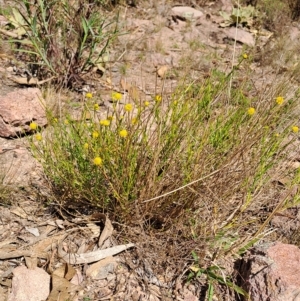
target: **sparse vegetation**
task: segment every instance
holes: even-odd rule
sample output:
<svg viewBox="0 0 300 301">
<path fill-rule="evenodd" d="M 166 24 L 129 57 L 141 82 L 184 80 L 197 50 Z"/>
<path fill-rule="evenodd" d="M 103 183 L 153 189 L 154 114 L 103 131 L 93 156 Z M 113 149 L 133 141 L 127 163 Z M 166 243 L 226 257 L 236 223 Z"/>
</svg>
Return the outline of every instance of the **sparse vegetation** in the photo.
<svg viewBox="0 0 300 301">
<path fill-rule="evenodd" d="M 279 77 L 262 91 L 257 89 L 254 84 L 246 75 L 253 70 L 251 65 L 252 53 L 242 53 L 231 70 L 218 69 L 215 64 L 204 77 L 196 80 L 191 73 L 191 65 L 196 63 L 190 57 L 192 52 L 206 47 L 198 39 L 192 39 L 188 42 L 190 55 L 183 56 L 179 64 L 184 65 L 185 75 L 176 70 L 172 70 L 176 77 L 183 76 L 171 93 L 159 92 L 149 101 L 141 97 L 133 97 L 132 87 L 125 89 L 128 93 L 112 90 L 105 116 L 101 106 L 103 98 L 90 92 L 84 94 L 84 101 L 72 104 L 81 113 L 78 119 L 65 109 L 57 112 L 47 107 L 48 127 L 42 130 L 35 121 L 30 124 L 31 133 L 29 137 L 32 153 L 41 164 L 52 187 L 53 194 L 61 208 L 82 213 L 87 209 L 104 212 L 115 224 L 127 226 L 126 237 L 120 234 L 119 240 L 141 240 L 140 245 L 148 252 L 164 253 L 155 259 L 155 264 L 163 269 L 168 265 L 185 270 L 184 281 L 197 281 L 206 287 L 206 300 L 212 300 L 219 286 L 226 286 L 234 294 L 247 295 L 244 291 L 236 285 L 234 275 L 229 274 L 223 266 L 226 260 L 234 260 L 268 234 L 268 223 L 275 213 L 299 204 L 300 196 L 298 192 L 289 198 L 279 193 L 278 178 L 289 177 L 284 189 L 288 190 L 299 183 L 299 169 L 291 169 L 286 166 L 291 159 L 293 145 L 299 138 L 299 128 L 298 113 L 299 93 L 291 83 L 292 76 L 296 74 L 296 67 L 285 77 Z M 42 79 L 53 77 L 55 88 L 75 88 L 86 73 L 101 71 L 108 58 L 109 45 L 118 34 L 118 13 L 113 21 L 106 21 L 99 12 L 99 8 L 112 7 L 127 1 L 98 1 L 76 0 L 72 6 L 69 1 L 36 1 L 22 0 L 22 6 L 13 12 L 27 40 L 18 50 L 26 55 Z M 278 11 L 277 2 L 284 8 L 285 16 L 289 15 L 293 6 L 282 1 L 244 1 L 247 5 L 242 16 L 236 7 L 231 15 L 223 14 L 227 27 L 240 23 L 249 27 L 257 22 L 273 28 Z M 129 73 L 130 62 L 124 62 L 115 69 L 124 77 Z M 163 40 L 157 40 L 154 46 L 156 52 L 167 54 Z M 0 175 L 0 202 L 6 199 L 7 191 Z M 214 56 L 217 61 L 219 53 L 209 53 L 199 59 L 206 60 Z M 292 55 L 281 56 L 282 60 L 293 60 Z M 188 31 L 192 23 L 188 22 L 184 30 Z M 138 227 L 138 233 L 131 231 L 131 227 Z M 174 42 L 173 47 L 180 48 L 179 44 Z M 141 52 L 140 58 L 148 55 Z M 149 50 L 145 42 L 145 53 Z M 295 231 L 293 239 L 299 234 Z"/>
<path fill-rule="evenodd" d="M 42 162 L 47 175 L 52 181 L 54 190 L 60 193 L 60 202 L 66 206 L 95 206 L 108 213 L 112 219 L 129 224 L 137 222 L 150 226 L 149 231 L 166 231 L 171 228 L 177 232 L 176 244 L 180 245 L 184 254 L 189 257 L 192 251 L 203 254 L 204 261 L 200 263 L 199 271 L 209 277 L 210 286 L 221 281 L 213 272 L 214 260 L 223 260 L 228 254 L 237 255 L 263 236 L 262 225 L 277 204 L 271 204 L 264 196 L 272 191 L 273 174 L 278 173 L 287 155 L 288 148 L 298 136 L 298 127 L 293 112 L 298 98 L 285 99 L 284 95 L 288 86 L 277 86 L 266 92 L 266 96 L 251 99 L 245 96 L 242 89 L 247 83 L 235 88 L 228 99 L 229 76 L 216 72 L 212 77 L 199 83 L 183 82 L 171 96 L 154 95 L 152 103 L 131 101 L 125 106 L 118 104 L 123 96 L 115 91 L 112 95 L 113 109 L 103 120 L 98 117 L 98 99 L 91 98 L 82 106 L 81 120 L 74 120 L 69 116 L 57 119 L 49 113 L 50 128 L 43 134 L 43 139 L 32 138 L 32 148 L 36 157 Z M 242 55 L 241 64 L 247 61 L 248 55 Z M 219 279 L 212 282 L 212 274 Z M 211 265 L 204 262 L 211 259 Z M 184 244 L 192 240 L 192 245 Z"/>
<path fill-rule="evenodd" d="M 55 0 L 50 2 L 44 1 L 32 1 L 24 0 L 12 10 L 11 25 L 15 27 L 18 31 L 18 36 L 26 35 L 27 39 L 17 51 L 28 54 L 31 65 L 31 73 L 37 75 L 41 78 L 46 79 L 51 77 L 56 84 L 60 87 L 70 87 L 75 89 L 83 82 L 82 75 L 88 72 L 103 71 L 103 64 L 107 63 L 108 57 L 107 51 L 110 43 L 116 36 L 118 32 L 117 21 L 118 23 L 118 14 L 113 21 L 108 21 L 101 13 L 101 1 L 95 1 L 93 4 L 83 0 L 77 0 L 72 2 Z"/>
</svg>

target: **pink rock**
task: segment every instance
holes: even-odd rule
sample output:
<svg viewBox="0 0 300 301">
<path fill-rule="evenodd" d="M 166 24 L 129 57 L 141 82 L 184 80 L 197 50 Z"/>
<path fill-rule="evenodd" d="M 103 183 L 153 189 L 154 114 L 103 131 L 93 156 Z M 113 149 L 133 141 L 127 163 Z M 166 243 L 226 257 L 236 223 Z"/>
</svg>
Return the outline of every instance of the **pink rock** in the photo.
<svg viewBox="0 0 300 301">
<path fill-rule="evenodd" d="M 172 8 L 172 13 L 173 15 L 181 17 L 181 18 L 190 20 L 199 18 L 204 15 L 203 12 L 202 12 L 191 7 L 185 6 L 176 6 Z"/>
<path fill-rule="evenodd" d="M 8 297 L 8 301 L 37 301 L 46 300 L 50 292 L 50 275 L 46 273 L 43 269 L 39 268 L 32 269 L 28 269 L 24 266 L 19 266 L 14 269 L 13 274 L 12 287 L 11 292 Z"/>
<path fill-rule="evenodd" d="M 239 42 L 245 44 L 249 46 L 254 46 L 255 44 L 255 40 L 252 34 L 242 29 L 231 27 L 230 28 L 224 29 L 224 31 L 227 35 L 227 37 L 233 40 L 235 40 L 235 39 Z"/>
<path fill-rule="evenodd" d="M 47 123 L 45 108 L 43 106 L 44 101 L 42 97 L 41 91 L 37 88 L 21 88 L 11 92 L 0 96 L 0 137 L 15 137 L 21 134 L 30 130 L 29 127 L 30 122 L 34 121 L 41 127 L 45 126 Z"/>
<path fill-rule="evenodd" d="M 241 273 L 244 284 L 244 289 L 249 293 L 251 301 L 291 301 L 289 300 L 300 301 L 300 250 L 297 246 L 276 242 L 275 244 L 263 245 L 252 250 L 249 257 L 242 265 Z"/>
</svg>

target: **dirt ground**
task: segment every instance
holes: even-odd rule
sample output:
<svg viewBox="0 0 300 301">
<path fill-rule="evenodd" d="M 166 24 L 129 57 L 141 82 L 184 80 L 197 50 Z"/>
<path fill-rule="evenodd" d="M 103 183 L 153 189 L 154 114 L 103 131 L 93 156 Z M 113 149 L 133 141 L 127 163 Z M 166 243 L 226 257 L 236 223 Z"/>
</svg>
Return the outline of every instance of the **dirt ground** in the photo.
<svg viewBox="0 0 300 301">
<path fill-rule="evenodd" d="M 25 138 L 15 139 L 0 138 L 0 163 L 7 176 L 2 181 L 14 191 L 0 203 L 0 300 L 26 300 L 17 295 L 17 290 L 29 291 L 45 290 L 50 280 L 45 279 L 45 287 L 40 284 L 41 276 L 22 271 L 17 273 L 15 268 L 26 265 L 29 270 L 34 267 L 45 268 L 48 274 L 52 275 L 51 292 L 47 300 L 134 300 L 182 300 L 189 301 L 204 300 L 206 287 L 201 276 L 197 281 L 189 283 L 185 282 L 189 269 L 186 265 L 175 266 L 152 267 L 154 261 L 168 251 L 169 245 L 161 246 L 159 255 L 152 252 L 151 239 L 139 229 L 129 229 L 137 234 L 130 237 L 135 246 L 126 249 L 117 256 L 107 258 L 105 262 L 85 259 L 79 263 L 73 262 L 68 254 L 75 252 L 82 255 L 102 249 L 111 248 L 120 244 L 120 238 L 128 230 L 126 226 L 111 222 L 101 214 L 89 213 L 85 216 L 78 212 L 69 212 L 60 208 L 54 200 L 41 166 L 31 155 Z M 266 90 L 275 81 L 282 81 L 295 65 L 298 54 L 294 52 L 289 59 L 279 54 L 278 48 L 282 47 L 274 33 L 263 28 L 240 28 L 239 41 L 235 42 L 236 30 L 232 27 L 219 27 L 223 20 L 219 10 L 231 12 L 231 1 L 213 1 L 201 6 L 194 5 L 196 9 L 204 14 L 200 17 L 185 16 L 172 12 L 172 4 L 165 1 L 158 1 L 154 3 L 142 3 L 134 7 L 120 7 L 120 30 L 125 33 L 120 35 L 111 48 L 109 61 L 105 66 L 105 72 L 102 77 L 88 77 L 88 89 L 96 95 L 101 95 L 103 102 L 102 110 L 109 110 L 111 105 L 108 99 L 112 90 L 124 92 L 126 84 L 129 88 L 127 93 L 132 97 L 139 96 L 146 100 L 157 94 L 172 92 L 181 79 L 188 75 L 195 80 L 209 76 L 213 68 L 227 73 L 245 52 L 251 57 L 251 74 L 245 74 L 241 68 L 235 81 L 248 77 L 253 83 L 256 89 L 248 92 L 254 94 Z M 3 42 L 0 51 L 0 95 L 21 87 L 12 80 L 8 69 L 16 65 L 22 66 L 22 62 L 10 57 L 14 54 L 8 53 Z M 297 24 L 286 24 L 286 32 L 284 44 L 287 52 L 299 43 L 300 31 Z M 215 291 L 214 300 L 234 300 L 235 296 L 225 290 Z M 79 92 L 68 92 L 61 96 L 61 101 L 71 97 L 77 102 L 83 97 Z M 13 279 L 21 276 L 30 278 L 25 283 L 21 281 L 13 288 L 11 287 Z M 232 262 L 227 268 L 233 268 Z M 49 99 L 50 105 L 54 101 Z M 7 38 L 3 35 L 3 41 Z"/>
</svg>

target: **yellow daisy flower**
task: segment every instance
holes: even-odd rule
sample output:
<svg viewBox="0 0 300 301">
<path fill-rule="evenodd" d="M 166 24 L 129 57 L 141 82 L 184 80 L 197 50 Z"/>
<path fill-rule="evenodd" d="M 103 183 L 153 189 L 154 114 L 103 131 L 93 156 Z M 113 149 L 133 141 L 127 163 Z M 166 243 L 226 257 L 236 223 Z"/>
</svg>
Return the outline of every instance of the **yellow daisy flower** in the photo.
<svg viewBox="0 0 300 301">
<path fill-rule="evenodd" d="M 251 116 L 255 114 L 256 110 L 254 109 L 256 108 L 250 107 L 247 112 L 249 116 L 250 115 Z"/>
<path fill-rule="evenodd" d="M 31 130 L 36 130 L 38 126 L 37 123 L 33 122 L 31 122 L 29 126 Z"/>
<path fill-rule="evenodd" d="M 128 136 L 128 133 L 126 129 L 124 129 L 119 132 L 120 137 L 125 138 Z"/>
<path fill-rule="evenodd" d="M 297 126 L 292 126 L 292 128 L 291 128 L 294 133 L 298 133 L 299 131 L 299 127 Z"/>
<path fill-rule="evenodd" d="M 122 94 L 118 92 L 113 92 L 111 96 L 112 100 L 114 101 L 118 101 L 122 99 Z"/>
<path fill-rule="evenodd" d="M 276 99 L 276 103 L 279 105 L 280 105 L 284 102 L 284 98 L 280 96 L 279 95 Z"/>
<path fill-rule="evenodd" d="M 155 97 L 155 101 L 158 102 L 160 102 L 162 100 L 162 96 L 160 95 L 156 95 Z"/>
<path fill-rule="evenodd" d="M 38 141 L 41 141 L 42 139 L 42 135 L 39 133 L 35 135 L 35 139 Z"/>
<path fill-rule="evenodd" d="M 95 139 L 99 137 L 99 132 L 95 131 L 92 133 L 92 137 Z"/>
<path fill-rule="evenodd" d="M 132 111 L 133 107 L 133 105 L 129 103 L 130 104 L 126 104 L 124 107 L 125 111 L 129 112 Z"/>
<path fill-rule="evenodd" d="M 110 120 L 106 119 L 107 120 L 100 120 L 100 125 L 107 126 L 111 125 L 110 124 Z"/>
<path fill-rule="evenodd" d="M 99 157 L 95 157 L 93 160 L 94 165 L 99 166 L 101 166 L 103 162 L 103 160 L 98 156 Z"/>
</svg>

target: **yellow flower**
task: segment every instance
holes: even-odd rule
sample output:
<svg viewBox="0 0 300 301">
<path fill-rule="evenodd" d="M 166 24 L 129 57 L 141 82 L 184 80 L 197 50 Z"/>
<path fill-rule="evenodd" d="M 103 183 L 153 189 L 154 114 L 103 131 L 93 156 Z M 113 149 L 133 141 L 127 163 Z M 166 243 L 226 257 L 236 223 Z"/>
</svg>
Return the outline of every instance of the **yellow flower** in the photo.
<svg viewBox="0 0 300 301">
<path fill-rule="evenodd" d="M 93 94 L 89 92 L 87 93 L 86 93 L 85 97 L 88 98 L 92 98 L 93 96 Z"/>
<path fill-rule="evenodd" d="M 98 111 L 99 109 L 99 105 L 98 104 L 94 104 L 94 111 Z"/>
<path fill-rule="evenodd" d="M 245 53 L 244 52 L 243 57 L 244 59 L 248 59 L 248 55 Z"/>
<path fill-rule="evenodd" d="M 279 95 L 276 99 L 276 103 L 279 105 L 280 105 L 284 102 L 284 98 L 280 96 Z"/>
<path fill-rule="evenodd" d="M 92 137 L 95 139 L 99 137 L 99 132 L 95 131 L 92 133 Z"/>
<path fill-rule="evenodd" d="M 156 94 L 155 99 L 156 102 L 160 102 L 162 99 L 161 95 L 157 95 Z"/>
<path fill-rule="evenodd" d="M 57 118 L 53 118 L 53 122 L 56 123 L 58 122 L 58 119 Z"/>
<path fill-rule="evenodd" d="M 68 125 L 69 123 L 70 122 L 66 119 L 64 122 L 65 125 Z"/>
<path fill-rule="evenodd" d="M 129 135 L 128 134 L 127 130 L 124 129 L 119 132 L 120 137 L 125 138 Z"/>
<path fill-rule="evenodd" d="M 118 101 L 122 99 L 122 94 L 118 92 L 113 92 L 111 96 L 112 100 L 114 101 Z"/>
<path fill-rule="evenodd" d="M 35 139 L 38 141 L 41 141 L 42 139 L 42 135 L 39 133 L 35 135 Z"/>
<path fill-rule="evenodd" d="M 83 147 L 84 149 L 88 149 L 89 148 L 89 144 L 88 143 L 84 143 Z"/>
<path fill-rule="evenodd" d="M 93 160 L 94 165 L 99 166 L 101 166 L 103 161 L 102 160 L 100 157 L 95 157 Z"/>
<path fill-rule="evenodd" d="M 124 107 L 125 111 L 129 112 L 132 111 L 133 107 L 133 105 L 129 103 L 130 104 L 126 104 Z"/>
<path fill-rule="evenodd" d="M 176 99 L 173 103 L 174 107 L 175 106 L 179 103 L 178 102 Z"/>
<path fill-rule="evenodd" d="M 33 122 L 31 122 L 29 126 L 31 130 L 36 130 L 38 126 L 37 123 Z"/>
<path fill-rule="evenodd" d="M 100 125 L 109 126 L 110 124 L 110 120 L 106 119 L 107 120 L 100 120 Z"/>
<path fill-rule="evenodd" d="M 149 101 L 145 101 L 144 104 L 145 108 L 146 107 L 150 105 Z"/>
<path fill-rule="evenodd" d="M 132 125 L 136 124 L 138 120 L 138 118 L 134 117 L 133 117 L 131 121 Z"/>
<path fill-rule="evenodd" d="M 250 115 L 251 116 L 255 114 L 256 110 L 254 109 L 256 108 L 250 107 L 247 112 L 249 116 Z"/>
<path fill-rule="evenodd" d="M 291 128 L 294 133 L 298 133 L 299 131 L 299 127 L 297 126 L 292 126 L 292 128 Z"/>
</svg>

